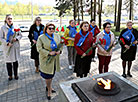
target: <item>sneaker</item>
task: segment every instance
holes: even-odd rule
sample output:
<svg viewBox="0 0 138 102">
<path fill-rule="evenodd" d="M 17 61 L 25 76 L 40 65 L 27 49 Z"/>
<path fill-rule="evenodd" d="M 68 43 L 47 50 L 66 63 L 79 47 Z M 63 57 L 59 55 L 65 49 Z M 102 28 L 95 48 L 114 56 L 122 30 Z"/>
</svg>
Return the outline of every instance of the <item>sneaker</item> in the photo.
<svg viewBox="0 0 138 102">
<path fill-rule="evenodd" d="M 69 64 L 69 69 L 72 70 L 72 66 L 70 65 Z"/>
</svg>

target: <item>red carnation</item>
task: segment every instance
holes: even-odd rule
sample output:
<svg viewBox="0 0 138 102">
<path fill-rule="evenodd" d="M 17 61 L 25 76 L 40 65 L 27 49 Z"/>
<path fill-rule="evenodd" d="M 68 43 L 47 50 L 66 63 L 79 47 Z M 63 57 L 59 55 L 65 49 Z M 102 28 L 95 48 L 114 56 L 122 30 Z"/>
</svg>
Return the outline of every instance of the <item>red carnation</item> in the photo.
<svg viewBox="0 0 138 102">
<path fill-rule="evenodd" d="M 61 30 L 63 33 L 65 31 L 63 26 Z"/>
<path fill-rule="evenodd" d="M 107 40 L 103 39 L 103 45 L 106 45 L 106 41 Z"/>
<path fill-rule="evenodd" d="M 59 32 L 59 28 L 58 30 L 59 27 L 57 27 L 56 30 L 57 31 Z"/>
<path fill-rule="evenodd" d="M 123 38 L 120 38 L 121 43 L 125 44 L 125 42 Z"/>
</svg>

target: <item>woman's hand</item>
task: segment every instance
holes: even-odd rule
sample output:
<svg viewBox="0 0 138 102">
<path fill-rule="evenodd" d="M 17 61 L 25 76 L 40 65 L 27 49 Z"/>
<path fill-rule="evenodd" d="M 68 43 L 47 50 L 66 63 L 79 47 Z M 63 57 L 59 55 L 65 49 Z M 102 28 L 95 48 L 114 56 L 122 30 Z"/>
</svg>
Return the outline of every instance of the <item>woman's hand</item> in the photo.
<svg viewBox="0 0 138 102">
<path fill-rule="evenodd" d="M 128 49 L 130 49 L 130 46 L 126 45 L 124 47 Z"/>
<path fill-rule="evenodd" d="M 55 51 L 51 51 L 50 53 L 49 51 L 49 55 L 56 55 L 56 52 Z"/>
<path fill-rule="evenodd" d="M 56 52 L 55 51 L 56 55 L 58 55 L 60 54 L 60 51 Z"/>
<path fill-rule="evenodd" d="M 137 44 L 138 42 L 137 40 L 133 42 L 133 44 Z"/>
<path fill-rule="evenodd" d="M 18 40 L 15 38 L 13 38 L 12 41 L 15 42 Z"/>
<path fill-rule="evenodd" d="M 36 40 L 32 40 L 35 45 L 37 42 Z"/>
<path fill-rule="evenodd" d="M 84 54 L 81 56 L 85 57 L 86 55 L 86 53 L 82 53 Z"/>
<path fill-rule="evenodd" d="M 8 47 L 9 45 L 10 47 L 14 45 L 10 43 L 8 43 Z"/>
</svg>

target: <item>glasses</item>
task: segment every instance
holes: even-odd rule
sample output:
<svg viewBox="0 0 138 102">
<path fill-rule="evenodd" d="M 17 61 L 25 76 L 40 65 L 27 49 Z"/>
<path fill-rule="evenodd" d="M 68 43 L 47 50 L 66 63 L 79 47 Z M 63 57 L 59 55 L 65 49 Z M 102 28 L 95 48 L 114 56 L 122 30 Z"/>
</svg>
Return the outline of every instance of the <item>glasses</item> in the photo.
<svg viewBox="0 0 138 102">
<path fill-rule="evenodd" d="M 90 27 L 87 25 L 83 26 L 86 27 Z"/>
<path fill-rule="evenodd" d="M 8 20 L 12 20 L 12 18 L 8 18 Z"/>
<path fill-rule="evenodd" d="M 50 30 L 55 30 L 55 28 L 51 27 L 47 28 Z"/>
<path fill-rule="evenodd" d="M 127 26 L 131 26 L 133 25 L 129 25 Z"/>
<path fill-rule="evenodd" d="M 111 28 L 111 26 L 107 26 L 106 28 Z"/>
</svg>

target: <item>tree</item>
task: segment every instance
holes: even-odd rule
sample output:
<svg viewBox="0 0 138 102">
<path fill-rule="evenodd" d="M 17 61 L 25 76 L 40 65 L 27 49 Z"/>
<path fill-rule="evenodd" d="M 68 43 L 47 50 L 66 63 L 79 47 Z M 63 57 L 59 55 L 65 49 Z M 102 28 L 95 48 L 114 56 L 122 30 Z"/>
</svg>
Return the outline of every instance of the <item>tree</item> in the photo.
<svg viewBox="0 0 138 102">
<path fill-rule="evenodd" d="M 116 31 L 120 31 L 120 26 L 121 14 L 122 2 L 122 0 L 119 0 L 118 5 L 118 13 L 117 22 Z"/>
<path fill-rule="evenodd" d="M 129 20 L 134 20 L 132 19 L 133 17 L 133 11 L 135 10 L 134 7 L 134 6 L 138 5 L 138 0 L 125 0 L 124 5 L 127 6 L 123 9 L 127 9 L 127 10 L 129 13 Z"/>
<path fill-rule="evenodd" d="M 83 0 L 80 0 L 81 10 L 82 20 L 83 22 Z"/>
<path fill-rule="evenodd" d="M 98 5 L 99 9 L 98 7 L 99 20 L 99 29 L 101 29 L 101 25 L 102 19 L 101 18 L 102 8 L 103 0 L 98 0 Z"/>
<path fill-rule="evenodd" d="M 116 20 L 117 8 L 117 0 L 115 0 L 115 7 L 114 20 L 114 26 L 116 26 Z"/>
<path fill-rule="evenodd" d="M 94 0 L 94 19 L 96 22 L 96 0 Z"/>
</svg>

